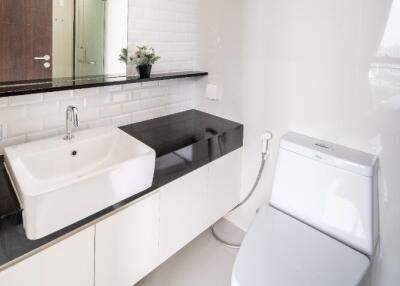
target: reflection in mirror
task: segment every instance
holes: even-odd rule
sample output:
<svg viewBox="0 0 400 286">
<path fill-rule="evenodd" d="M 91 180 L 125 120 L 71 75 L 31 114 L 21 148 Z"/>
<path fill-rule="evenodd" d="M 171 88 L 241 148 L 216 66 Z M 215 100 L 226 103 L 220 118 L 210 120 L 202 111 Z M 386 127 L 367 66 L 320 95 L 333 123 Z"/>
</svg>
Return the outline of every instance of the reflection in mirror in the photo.
<svg viewBox="0 0 400 286">
<path fill-rule="evenodd" d="M 377 100 L 377 104 L 381 107 L 389 109 L 400 109 L 400 40 L 400 0 L 393 0 L 389 18 L 387 22 L 385 31 L 375 58 L 372 64 L 371 64 L 369 77 L 371 90 Z"/>
<path fill-rule="evenodd" d="M 20 83 L 24 81 L 47 80 L 102 75 L 126 75 L 126 65 L 118 60 L 121 49 L 127 47 L 128 0 L 8 0 L 1 0 L 0 11 L 0 80 L 1 84 Z"/>
</svg>

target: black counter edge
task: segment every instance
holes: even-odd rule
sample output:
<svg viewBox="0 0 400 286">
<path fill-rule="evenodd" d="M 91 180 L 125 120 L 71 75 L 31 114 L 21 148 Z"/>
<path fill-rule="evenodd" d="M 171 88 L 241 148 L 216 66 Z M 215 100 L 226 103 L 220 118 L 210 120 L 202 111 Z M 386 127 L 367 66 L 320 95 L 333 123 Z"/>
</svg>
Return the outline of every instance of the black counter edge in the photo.
<svg viewBox="0 0 400 286">
<path fill-rule="evenodd" d="M 89 88 L 111 86 L 127 84 L 149 82 L 196 77 L 207 76 L 209 72 L 195 71 L 190 71 L 186 72 L 152 74 L 151 77 L 146 79 L 141 79 L 137 77 L 120 77 L 114 78 L 112 77 L 101 79 L 102 78 L 86 79 L 72 81 L 68 86 L 66 83 L 71 81 L 62 82 L 60 81 L 55 83 L 61 86 L 48 86 L 53 84 L 52 82 L 40 83 L 2 87 L 0 82 L 0 97 L 6 97 L 32 94 L 53 92 L 69 90 L 73 90 Z"/>
</svg>

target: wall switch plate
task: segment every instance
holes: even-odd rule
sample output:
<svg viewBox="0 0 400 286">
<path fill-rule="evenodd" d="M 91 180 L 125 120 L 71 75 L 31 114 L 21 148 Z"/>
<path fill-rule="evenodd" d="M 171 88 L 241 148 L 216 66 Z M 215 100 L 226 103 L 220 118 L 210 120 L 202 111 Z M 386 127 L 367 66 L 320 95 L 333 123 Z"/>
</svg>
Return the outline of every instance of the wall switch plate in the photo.
<svg viewBox="0 0 400 286">
<path fill-rule="evenodd" d="M 220 101 L 222 97 L 222 88 L 215 84 L 207 84 L 206 91 L 206 96 L 209 100 L 214 101 Z"/>
</svg>

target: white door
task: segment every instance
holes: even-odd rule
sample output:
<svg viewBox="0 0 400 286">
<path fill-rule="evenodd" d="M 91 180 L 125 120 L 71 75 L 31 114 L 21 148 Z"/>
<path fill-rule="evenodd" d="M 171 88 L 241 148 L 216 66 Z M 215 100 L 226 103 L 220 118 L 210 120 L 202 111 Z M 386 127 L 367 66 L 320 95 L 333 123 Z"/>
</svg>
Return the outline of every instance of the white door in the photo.
<svg viewBox="0 0 400 286">
<path fill-rule="evenodd" d="M 134 284 L 154 269 L 158 264 L 159 260 L 158 249 L 159 227 L 159 197 L 157 193 L 143 199 L 99 223 L 96 226 L 96 256 L 95 261 L 96 269 L 95 286 L 130 286 Z"/>
<path fill-rule="evenodd" d="M 241 148 L 228 154 L 219 159 L 214 161 L 209 164 L 209 178 L 206 190 L 207 210 L 207 220 L 209 225 L 213 224 L 224 216 L 235 206 L 239 203 L 240 199 L 241 181 L 242 150 Z"/>
<path fill-rule="evenodd" d="M 176 180 L 160 188 L 160 250 L 162 262 L 164 261 L 196 237 L 208 227 L 205 217 L 207 210 L 205 203 L 205 190 L 208 178 L 208 166 L 205 166 Z"/>
<path fill-rule="evenodd" d="M 238 203 L 240 198 L 241 178 L 241 158 L 242 148 L 230 153 L 195 171 L 184 176 L 183 177 L 160 188 L 160 248 L 161 262 L 167 259 L 195 238 L 218 220 L 224 216 Z"/>
<path fill-rule="evenodd" d="M 0 273 L 0 285 L 5 286 L 56 286 L 69 286 L 73 285 L 80 286 L 94 286 L 94 227 L 91 227 L 68 238 L 9 268 Z"/>
</svg>

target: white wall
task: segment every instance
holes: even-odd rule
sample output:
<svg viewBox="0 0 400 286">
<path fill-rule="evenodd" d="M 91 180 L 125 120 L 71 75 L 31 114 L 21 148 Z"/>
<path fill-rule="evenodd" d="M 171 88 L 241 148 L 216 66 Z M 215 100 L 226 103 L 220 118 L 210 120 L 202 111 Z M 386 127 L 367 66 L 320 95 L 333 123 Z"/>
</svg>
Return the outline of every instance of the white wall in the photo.
<svg viewBox="0 0 400 286">
<path fill-rule="evenodd" d="M 208 71 L 210 75 L 202 81 L 198 86 L 198 95 L 196 98 L 196 106 L 200 109 L 238 121 L 243 120 L 240 113 L 242 110 L 241 104 L 242 93 L 240 89 L 243 75 L 242 62 L 242 0 L 198 0 L 199 22 L 199 28 L 198 36 L 199 50 L 196 69 Z M 218 86 L 218 92 L 222 97 L 222 102 L 211 102 L 205 98 L 205 92 L 206 82 Z"/>
<path fill-rule="evenodd" d="M 390 47 L 383 47 L 392 58 L 384 58 L 393 64 L 385 69 L 371 67 L 381 41 L 391 6 L 391 0 L 302 0 L 298 1 L 282 0 L 242 0 L 242 21 L 238 2 L 225 0 L 204 0 L 209 12 L 202 15 L 201 24 L 209 27 L 203 36 L 208 42 L 202 44 L 203 64 L 211 70 L 210 81 L 219 81 L 224 88 L 241 86 L 240 100 L 236 91 L 225 92 L 221 103 L 212 103 L 205 101 L 200 90 L 197 102 L 200 109 L 244 121 L 245 127 L 244 183 L 242 189 L 243 196 L 249 191 L 258 169 L 260 146 L 259 136 L 266 128 L 274 133 L 275 139 L 271 147 L 272 156 L 260 185 L 252 200 L 231 217 L 234 223 L 246 229 L 254 216 L 256 208 L 268 202 L 271 188 L 273 170 L 277 154 L 279 137 L 287 131 L 292 130 L 370 152 L 379 153 L 381 160 L 381 253 L 375 265 L 374 285 L 387 286 L 400 284 L 400 226 L 398 222 L 400 215 L 400 177 L 398 173 L 400 158 L 400 131 L 398 124 L 400 117 L 400 106 L 399 73 L 394 64 L 399 62 L 399 35 L 391 31 L 392 40 L 384 43 L 395 43 Z M 233 62 L 231 54 L 239 51 L 242 44 L 241 60 L 237 55 L 238 64 Z M 218 63 L 225 63 L 223 68 L 214 67 L 212 59 L 218 59 Z M 232 35 L 228 26 L 224 21 L 228 21 L 237 34 Z M 394 31 L 399 31 L 394 20 L 389 23 Z M 396 19 L 400 19 L 400 11 L 393 10 Z M 242 34 L 237 22 L 243 21 Z M 237 73 L 236 79 L 231 75 Z"/>
<path fill-rule="evenodd" d="M 128 49 L 131 56 L 135 51 L 137 46 L 146 45 L 155 48 L 157 54 L 161 56 L 160 61 L 153 67 L 153 71 L 158 72 L 164 72 L 190 70 L 194 69 L 198 46 L 197 39 L 198 27 L 198 4 L 201 0 L 129 0 Z"/>
</svg>

